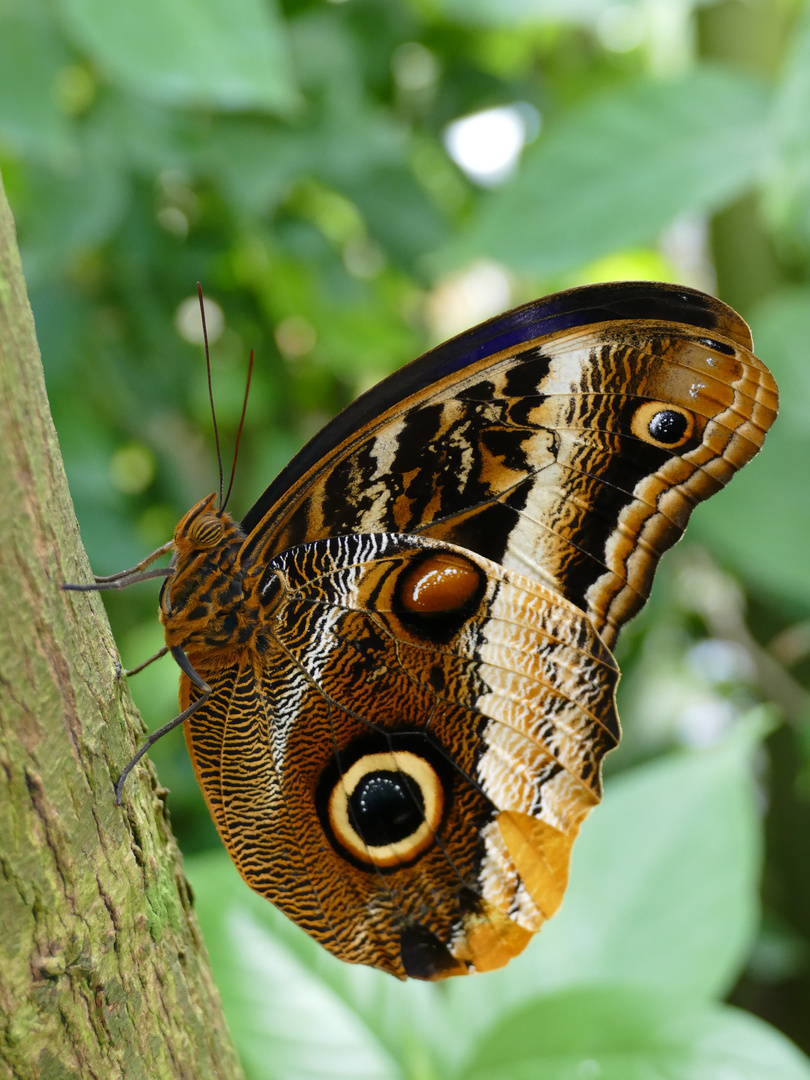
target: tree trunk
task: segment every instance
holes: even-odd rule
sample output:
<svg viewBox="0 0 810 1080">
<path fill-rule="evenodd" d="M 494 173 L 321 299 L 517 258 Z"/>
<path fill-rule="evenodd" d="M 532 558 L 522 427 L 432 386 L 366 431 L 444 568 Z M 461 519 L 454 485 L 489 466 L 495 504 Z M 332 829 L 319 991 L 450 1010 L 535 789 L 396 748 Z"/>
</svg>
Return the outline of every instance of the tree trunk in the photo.
<svg viewBox="0 0 810 1080">
<path fill-rule="evenodd" d="M 123 808 L 114 804 L 114 780 L 143 735 L 143 726 L 131 702 L 103 607 L 96 595 L 61 592 L 61 581 L 90 580 L 48 406 L 31 313 L 22 277 L 12 218 L 0 185 L 0 594 L 3 603 L 0 630 L 0 1076 L 22 1080 L 202 1078 L 241 1078 L 192 907 L 192 899 L 157 784 L 130 784 Z"/>
</svg>

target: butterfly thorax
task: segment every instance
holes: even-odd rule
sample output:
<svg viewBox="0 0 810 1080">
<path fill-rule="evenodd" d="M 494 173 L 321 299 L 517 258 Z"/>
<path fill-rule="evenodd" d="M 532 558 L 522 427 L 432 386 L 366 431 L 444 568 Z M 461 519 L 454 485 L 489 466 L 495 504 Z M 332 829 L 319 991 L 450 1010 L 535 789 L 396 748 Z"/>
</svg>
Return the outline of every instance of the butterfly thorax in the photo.
<svg viewBox="0 0 810 1080">
<path fill-rule="evenodd" d="M 245 590 L 244 573 L 238 558 L 246 535 L 239 524 L 227 513 L 214 507 L 216 496 L 212 494 L 192 508 L 180 521 L 175 531 L 172 573 L 165 582 L 160 598 L 160 615 L 168 647 L 180 646 L 199 673 L 221 666 L 246 647 L 255 626 L 255 615 Z"/>
</svg>

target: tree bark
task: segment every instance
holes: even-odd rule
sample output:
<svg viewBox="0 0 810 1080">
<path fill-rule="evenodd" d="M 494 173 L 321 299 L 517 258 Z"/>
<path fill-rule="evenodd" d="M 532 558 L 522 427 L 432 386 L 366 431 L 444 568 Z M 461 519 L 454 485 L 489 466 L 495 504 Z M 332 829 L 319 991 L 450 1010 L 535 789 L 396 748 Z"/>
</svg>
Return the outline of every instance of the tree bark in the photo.
<svg viewBox="0 0 810 1080">
<path fill-rule="evenodd" d="M 61 592 L 62 581 L 89 580 L 90 571 L 80 540 L 47 401 L 32 317 L 24 286 L 11 215 L 0 184 L 0 595 L 2 602 L 0 629 L 0 1077 L 18 1080 L 212 1078 L 227 1080 L 243 1076 L 225 1024 L 192 905 L 192 899 L 156 780 L 129 785 L 124 807 L 114 805 L 114 781 L 145 730 L 127 692 L 104 609 L 97 595 Z"/>
</svg>

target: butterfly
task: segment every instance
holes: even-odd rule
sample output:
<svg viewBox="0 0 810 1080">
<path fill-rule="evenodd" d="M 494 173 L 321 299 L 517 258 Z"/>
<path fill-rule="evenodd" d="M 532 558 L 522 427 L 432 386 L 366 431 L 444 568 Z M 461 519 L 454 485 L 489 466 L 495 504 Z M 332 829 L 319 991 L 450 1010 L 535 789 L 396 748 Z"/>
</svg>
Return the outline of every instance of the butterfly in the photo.
<svg viewBox="0 0 810 1080">
<path fill-rule="evenodd" d="M 752 351 L 749 328 L 734 311 L 710 296 L 678 285 L 606 283 L 562 292 L 497 316 L 428 352 L 363 395 L 311 440 L 238 523 L 209 494 L 183 516 L 169 545 L 171 562 L 162 585 L 159 608 L 168 648 L 181 667 L 180 717 L 192 762 L 218 832 L 243 878 L 340 959 L 430 981 L 500 967 L 519 952 L 563 901 L 573 843 L 584 818 L 601 797 L 601 759 L 621 738 L 614 696 L 619 673 L 612 651 L 618 632 L 645 602 L 660 555 L 679 538 L 695 505 L 719 490 L 760 448 L 778 407 L 775 382 Z"/>
</svg>

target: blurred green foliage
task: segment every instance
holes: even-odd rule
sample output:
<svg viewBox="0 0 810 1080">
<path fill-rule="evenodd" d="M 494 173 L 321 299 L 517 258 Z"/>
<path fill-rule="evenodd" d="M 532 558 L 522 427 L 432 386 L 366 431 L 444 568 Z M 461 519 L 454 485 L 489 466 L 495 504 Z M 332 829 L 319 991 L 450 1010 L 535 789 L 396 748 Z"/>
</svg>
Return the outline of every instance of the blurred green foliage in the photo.
<svg viewBox="0 0 810 1080">
<path fill-rule="evenodd" d="M 810 6 L 801 0 L 627 0 L 147 0 L 131 5 L 95 0 L 0 0 L 0 166 L 16 218 L 55 419 L 85 543 L 97 573 L 122 569 L 168 538 L 181 512 L 216 485 L 216 466 L 193 298 L 197 279 L 208 295 L 215 393 L 227 463 L 238 420 L 248 351 L 258 358 L 232 508 L 242 514 L 306 438 L 353 395 L 438 340 L 514 303 L 589 280 L 650 276 L 708 288 L 741 310 L 782 390 L 783 412 L 760 458 L 696 515 L 687 541 L 665 561 L 650 603 L 621 641 L 623 745 L 609 763 L 605 805 L 591 818 L 575 853 L 573 882 L 564 909 L 521 957 L 501 973 L 439 986 L 406 985 L 334 962 L 238 881 L 208 818 L 178 735 L 155 748 L 229 1018 L 250 1077 L 567 1078 L 702 1077 L 807 1079 L 810 1065 L 775 1029 L 810 1051 L 810 629 L 809 370 L 805 355 L 810 333 Z M 522 127 L 525 144 L 510 176 L 478 181 L 448 154 L 448 124 L 499 107 Z M 162 644 L 154 588 L 144 586 L 108 600 L 124 662 L 133 667 Z M 164 660 L 131 682 L 147 723 L 156 728 L 176 711 L 177 672 Z M 744 718 L 761 701 L 774 702 L 769 723 Z"/>
</svg>

